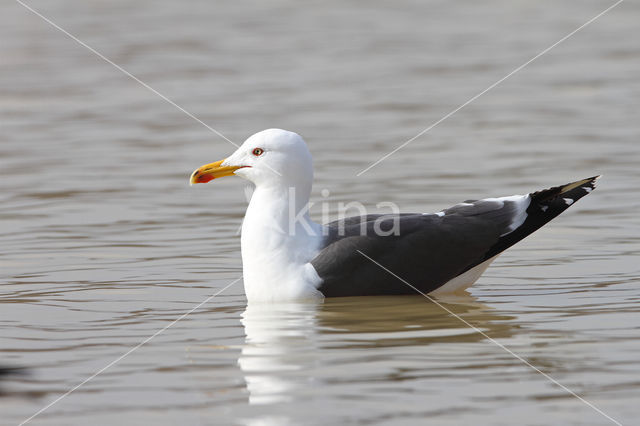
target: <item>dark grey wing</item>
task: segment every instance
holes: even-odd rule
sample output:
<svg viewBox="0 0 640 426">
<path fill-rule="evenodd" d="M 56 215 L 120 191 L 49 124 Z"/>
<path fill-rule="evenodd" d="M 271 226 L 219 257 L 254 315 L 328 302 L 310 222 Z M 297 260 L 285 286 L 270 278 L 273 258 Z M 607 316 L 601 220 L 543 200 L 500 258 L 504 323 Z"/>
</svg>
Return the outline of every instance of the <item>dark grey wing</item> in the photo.
<svg viewBox="0 0 640 426">
<path fill-rule="evenodd" d="M 329 234 L 321 251 L 311 262 L 322 280 L 319 289 L 326 297 L 416 293 L 413 289 L 362 255 L 359 251 L 425 293 L 431 292 L 450 280 L 496 255 L 538 229 L 592 190 L 595 186 L 595 178 L 591 178 L 523 196 L 487 199 L 462 203 L 436 214 L 373 215 L 348 218 L 342 224 L 338 221 L 328 224 Z M 390 235 L 379 235 L 392 229 L 395 223 L 398 232 Z"/>
<path fill-rule="evenodd" d="M 326 297 L 392 294 L 412 294 L 416 291 L 382 269 L 358 251 L 362 252 L 425 293 L 432 291 L 471 267 L 481 262 L 485 254 L 499 240 L 502 228 L 493 222 L 472 216 L 465 216 L 453 213 L 441 216 L 414 214 L 397 217 L 398 235 L 378 236 L 374 230 L 378 219 L 377 229 L 390 230 L 393 225 L 394 217 L 363 217 L 361 221 L 351 220 L 351 224 L 345 225 L 341 233 L 335 224 L 331 224 L 326 246 L 311 263 L 323 281 L 319 289 Z M 363 236 L 361 225 L 366 228 Z"/>
</svg>

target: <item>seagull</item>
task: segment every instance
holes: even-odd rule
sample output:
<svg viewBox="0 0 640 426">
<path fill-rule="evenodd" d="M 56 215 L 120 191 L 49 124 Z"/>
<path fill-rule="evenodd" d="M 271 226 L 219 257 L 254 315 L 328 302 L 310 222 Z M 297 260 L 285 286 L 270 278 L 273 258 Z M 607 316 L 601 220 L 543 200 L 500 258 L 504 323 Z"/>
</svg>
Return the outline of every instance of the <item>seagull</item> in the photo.
<svg viewBox="0 0 640 426">
<path fill-rule="evenodd" d="M 527 194 L 466 201 L 435 213 L 407 213 L 348 217 L 323 225 L 313 222 L 309 216 L 309 201 L 313 180 L 313 166 L 312 157 L 303 138 L 294 132 L 278 129 L 268 129 L 252 135 L 228 158 L 202 166 L 191 174 L 190 184 L 205 183 L 221 177 L 236 175 L 255 183 L 255 189 L 246 211 L 241 231 L 241 249 L 245 293 L 249 302 L 278 302 L 320 300 L 326 297 L 414 294 L 420 293 L 433 295 L 460 292 L 470 287 L 502 252 L 540 228 L 595 188 L 597 176 Z"/>
</svg>

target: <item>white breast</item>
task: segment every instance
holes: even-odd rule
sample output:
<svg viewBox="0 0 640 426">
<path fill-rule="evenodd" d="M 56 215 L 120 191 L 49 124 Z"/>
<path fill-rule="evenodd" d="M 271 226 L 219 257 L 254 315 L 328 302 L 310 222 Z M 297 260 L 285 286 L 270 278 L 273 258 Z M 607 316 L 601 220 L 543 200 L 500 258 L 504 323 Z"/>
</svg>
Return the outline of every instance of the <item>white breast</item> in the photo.
<svg viewBox="0 0 640 426">
<path fill-rule="evenodd" d="M 291 223 L 286 201 L 283 197 L 258 189 L 254 193 L 243 222 L 241 240 L 245 292 L 249 302 L 272 302 L 294 300 L 323 299 L 323 295 L 317 289 L 321 281 L 310 262 L 319 252 L 322 239 L 321 226 L 310 221 L 307 214 L 304 218 L 308 223 Z"/>
</svg>

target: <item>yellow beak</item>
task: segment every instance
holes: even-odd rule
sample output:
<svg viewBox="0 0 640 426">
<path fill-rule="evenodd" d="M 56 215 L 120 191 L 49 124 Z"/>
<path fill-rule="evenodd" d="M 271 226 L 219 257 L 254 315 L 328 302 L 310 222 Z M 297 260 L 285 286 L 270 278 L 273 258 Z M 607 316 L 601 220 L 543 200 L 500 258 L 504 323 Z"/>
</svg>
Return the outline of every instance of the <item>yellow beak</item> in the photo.
<svg viewBox="0 0 640 426">
<path fill-rule="evenodd" d="M 236 170 L 247 166 L 220 166 L 226 159 L 222 160 L 202 166 L 193 172 L 190 178 L 190 184 L 201 183 L 206 183 L 217 178 L 233 175 Z"/>
</svg>

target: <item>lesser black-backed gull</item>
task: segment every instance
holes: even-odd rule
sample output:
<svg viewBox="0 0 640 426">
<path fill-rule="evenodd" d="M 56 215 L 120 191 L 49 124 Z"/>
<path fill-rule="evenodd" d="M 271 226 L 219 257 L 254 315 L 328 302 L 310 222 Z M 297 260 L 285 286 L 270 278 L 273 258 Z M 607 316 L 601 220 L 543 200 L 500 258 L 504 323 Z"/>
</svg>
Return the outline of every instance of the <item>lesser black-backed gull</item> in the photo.
<svg viewBox="0 0 640 426">
<path fill-rule="evenodd" d="M 287 301 L 339 296 L 385 295 L 417 293 L 404 280 L 422 292 L 434 294 L 460 291 L 472 285 L 499 254 L 541 227 L 595 188 L 595 177 L 527 194 L 467 201 L 436 213 L 416 213 L 351 217 L 324 225 L 317 224 L 309 218 L 308 207 L 313 178 L 312 158 L 305 142 L 298 134 L 278 129 L 269 129 L 250 136 L 229 158 L 199 167 L 191 176 L 190 183 L 204 183 L 216 178 L 235 174 L 253 182 L 255 189 L 242 224 L 241 246 L 245 292 L 249 301 Z"/>
</svg>

